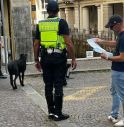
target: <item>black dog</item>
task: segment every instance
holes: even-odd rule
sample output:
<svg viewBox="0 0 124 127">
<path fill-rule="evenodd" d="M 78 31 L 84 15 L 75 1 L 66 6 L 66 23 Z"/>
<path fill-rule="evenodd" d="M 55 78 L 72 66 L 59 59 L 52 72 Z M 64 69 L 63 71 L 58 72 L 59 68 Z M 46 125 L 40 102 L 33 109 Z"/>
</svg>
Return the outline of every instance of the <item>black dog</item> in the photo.
<svg viewBox="0 0 124 127">
<path fill-rule="evenodd" d="M 26 69 L 26 64 L 27 54 L 20 54 L 20 58 L 17 60 L 11 61 L 13 62 L 8 63 L 8 70 L 10 77 L 10 83 L 13 89 L 17 89 L 16 80 L 18 77 L 19 75 L 19 78 L 21 86 L 24 86 L 24 73 Z M 13 75 L 15 75 L 14 81 L 13 79 Z"/>
</svg>

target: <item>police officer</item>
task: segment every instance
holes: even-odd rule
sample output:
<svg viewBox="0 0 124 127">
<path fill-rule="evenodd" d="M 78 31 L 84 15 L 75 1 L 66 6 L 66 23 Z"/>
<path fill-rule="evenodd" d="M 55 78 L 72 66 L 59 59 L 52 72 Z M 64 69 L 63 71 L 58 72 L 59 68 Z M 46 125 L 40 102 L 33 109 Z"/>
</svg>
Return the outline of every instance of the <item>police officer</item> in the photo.
<svg viewBox="0 0 124 127">
<path fill-rule="evenodd" d="M 73 45 L 69 37 L 69 30 L 68 25 L 66 21 L 57 17 L 58 11 L 59 13 L 59 8 L 57 2 L 52 0 L 53 1 L 49 1 L 47 6 L 48 18 L 45 20 L 40 21 L 37 27 L 35 40 L 34 43 L 34 51 L 35 63 L 36 68 L 40 71 L 42 67 L 43 74 L 43 78 L 45 85 L 45 95 L 48 108 L 48 114 L 49 112 L 48 118 L 52 119 L 56 121 L 64 120 L 69 118 L 69 115 L 65 114 L 62 113 L 63 95 L 63 82 L 65 78 L 65 71 L 67 62 L 66 51 L 66 47 L 69 54 L 72 59 L 71 66 L 72 64 L 72 69 L 75 69 L 77 64 L 75 58 Z M 41 58 L 40 63 L 38 58 L 39 56 L 39 51 L 41 45 Z"/>
</svg>

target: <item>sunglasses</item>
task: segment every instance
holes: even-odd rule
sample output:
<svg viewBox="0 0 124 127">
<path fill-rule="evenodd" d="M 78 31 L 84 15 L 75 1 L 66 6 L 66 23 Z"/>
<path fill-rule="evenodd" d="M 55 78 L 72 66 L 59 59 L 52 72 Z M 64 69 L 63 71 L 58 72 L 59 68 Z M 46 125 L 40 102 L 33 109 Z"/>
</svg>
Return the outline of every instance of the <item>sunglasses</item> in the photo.
<svg viewBox="0 0 124 127">
<path fill-rule="evenodd" d="M 110 27 L 111 31 L 116 24 L 112 25 Z"/>
<path fill-rule="evenodd" d="M 111 31 L 115 25 L 120 24 L 118 23 L 111 25 L 110 27 Z"/>
</svg>

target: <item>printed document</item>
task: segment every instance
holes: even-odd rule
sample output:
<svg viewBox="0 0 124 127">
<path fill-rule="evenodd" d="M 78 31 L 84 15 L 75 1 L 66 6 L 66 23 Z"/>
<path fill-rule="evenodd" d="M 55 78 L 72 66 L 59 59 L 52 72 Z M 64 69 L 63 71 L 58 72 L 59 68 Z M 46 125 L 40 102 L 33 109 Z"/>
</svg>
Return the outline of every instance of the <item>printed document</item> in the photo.
<svg viewBox="0 0 124 127">
<path fill-rule="evenodd" d="M 92 47 L 95 52 L 100 53 L 105 53 L 108 57 L 112 57 L 114 55 L 110 52 L 108 52 L 97 44 L 96 42 L 95 44 L 95 39 L 93 38 L 91 39 L 87 39 L 88 44 Z"/>
</svg>

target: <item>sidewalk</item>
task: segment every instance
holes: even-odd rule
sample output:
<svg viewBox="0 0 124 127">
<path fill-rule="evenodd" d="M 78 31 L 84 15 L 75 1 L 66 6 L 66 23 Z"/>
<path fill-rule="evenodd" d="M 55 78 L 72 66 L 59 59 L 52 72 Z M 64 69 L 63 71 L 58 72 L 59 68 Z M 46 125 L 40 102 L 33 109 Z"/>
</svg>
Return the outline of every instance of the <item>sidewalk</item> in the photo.
<svg viewBox="0 0 124 127">
<path fill-rule="evenodd" d="M 78 58 L 77 61 L 77 68 L 75 70 L 71 70 L 70 68 L 70 71 L 71 73 L 80 72 L 97 71 L 99 71 L 110 70 L 111 68 L 111 63 L 110 61 L 106 61 L 102 59 L 99 57 L 94 57 L 92 58 Z M 37 75 L 42 74 L 42 69 L 41 72 L 38 72 L 36 68 L 35 67 L 35 63 L 33 62 L 29 63 L 31 62 L 27 63 L 25 75 Z M 2 72 L 5 73 L 5 66 L 2 66 Z M 68 61 L 70 64 L 71 59 L 69 59 Z"/>
<path fill-rule="evenodd" d="M 56 127 L 56 125 L 54 122 L 50 122 L 47 117 L 47 116 L 41 108 L 33 102 L 31 98 L 26 93 L 20 85 L 18 85 L 18 89 L 14 91 L 11 87 L 9 83 L 9 79 L 8 78 L 6 79 L 0 79 L 0 127 Z M 24 88 L 26 89 L 26 85 Z"/>
<path fill-rule="evenodd" d="M 94 60 L 93 59 L 86 61 L 85 59 L 84 61 L 80 60 L 78 62 L 79 65 L 77 70 L 75 71 L 87 72 L 85 73 L 74 73 L 70 76 L 73 77 L 68 81 L 68 85 L 64 90 L 65 95 L 64 100 L 64 106 L 63 111 L 69 114 L 70 114 L 70 118 L 67 120 L 59 122 L 50 121 L 47 117 L 47 108 L 44 95 L 44 85 L 43 81 L 40 76 L 39 76 L 35 74 L 38 74 L 37 70 L 34 68 L 34 64 L 30 65 L 27 66 L 26 75 L 31 75 L 33 74 L 35 76 L 26 76 L 25 79 L 25 84 L 26 84 L 23 88 L 19 85 L 17 90 L 13 91 L 9 83 L 9 79 L 0 79 L 0 103 L 1 101 L 0 110 L 0 127 L 101 127 L 99 126 L 106 127 L 112 127 L 112 124 L 108 123 L 106 118 L 108 114 L 110 111 L 111 106 L 110 105 L 111 99 L 109 91 L 110 83 L 109 81 L 110 77 L 110 72 L 105 73 L 107 72 L 100 73 L 102 72 L 95 73 L 94 70 L 110 70 L 110 62 L 109 64 L 106 62 L 98 59 Z M 18 82 L 17 80 L 17 84 L 20 84 Z"/>
<path fill-rule="evenodd" d="M 49 120 L 47 116 L 47 108 L 45 98 L 37 92 L 29 85 L 27 84 L 23 87 L 22 88 L 19 84 L 17 90 L 13 90 L 10 85 L 9 83 L 9 79 L 8 78 L 6 79 L 0 79 L 0 119 L 0 127 L 79 127 L 74 123 L 70 123 L 70 120 L 68 120 L 57 122 Z M 17 83 L 18 85 L 18 80 Z"/>
<path fill-rule="evenodd" d="M 110 71 L 104 71 L 100 72 L 95 71 L 96 72 L 71 73 L 69 81 L 68 79 L 68 84 L 64 89 L 64 95 L 63 112 L 69 114 L 70 118 L 67 120 L 59 122 L 55 123 L 60 127 L 113 127 L 112 123 L 107 120 L 107 116 L 110 114 L 111 110 L 111 101 L 112 103 L 110 92 Z M 26 86 L 26 87 L 24 87 L 25 92 L 32 98 L 33 97 L 37 98 L 37 100 L 33 99 L 34 102 L 41 107 L 46 114 L 47 112 L 44 101 L 44 85 L 43 80 L 41 76 L 26 76 L 25 80 Z M 28 90 L 27 89 L 29 86 Z"/>
<path fill-rule="evenodd" d="M 73 70 L 69 70 L 73 73 L 78 72 L 82 72 L 95 71 L 110 70 L 111 68 L 111 63 L 110 61 L 106 61 L 100 58 L 101 57 L 96 57 L 94 58 L 78 58 L 77 61 L 77 67 L 76 69 L 72 71 Z M 33 63 L 31 64 L 27 64 L 26 75 L 34 75 L 41 74 L 36 70 L 35 65 L 34 63 Z M 68 61 L 70 64 L 70 59 Z"/>
</svg>

